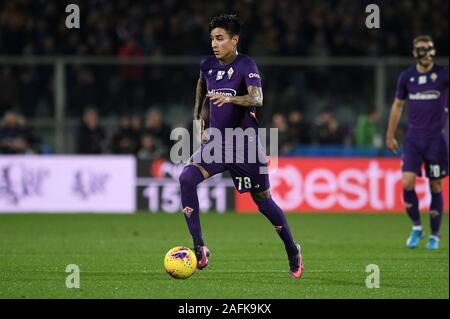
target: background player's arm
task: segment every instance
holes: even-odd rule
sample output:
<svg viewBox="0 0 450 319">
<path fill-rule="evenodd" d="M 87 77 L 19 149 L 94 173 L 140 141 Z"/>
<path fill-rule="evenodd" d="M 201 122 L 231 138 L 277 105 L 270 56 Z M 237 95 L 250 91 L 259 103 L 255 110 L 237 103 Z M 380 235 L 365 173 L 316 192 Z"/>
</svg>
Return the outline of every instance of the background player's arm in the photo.
<svg viewBox="0 0 450 319">
<path fill-rule="evenodd" d="M 393 103 L 392 106 L 389 118 L 389 122 L 386 137 L 386 145 L 389 149 L 395 153 L 397 153 L 398 149 L 398 143 L 395 138 L 395 133 L 397 129 L 401 116 L 404 104 L 405 104 L 405 100 L 398 99 L 396 98 Z"/>
<path fill-rule="evenodd" d="M 200 136 L 202 143 L 207 141 L 207 138 L 205 133 L 204 132 L 204 122 L 202 118 L 201 117 L 202 108 L 206 101 L 206 97 L 207 89 L 205 80 L 199 79 L 196 86 L 195 102 L 194 107 L 194 111 L 193 115 L 195 126 L 196 124 L 196 129 L 200 132 Z"/>
<path fill-rule="evenodd" d="M 231 104 L 247 107 L 261 107 L 263 104 L 263 95 L 261 87 L 251 85 L 247 87 L 248 94 L 241 96 L 226 96 L 218 94 L 211 94 L 207 95 L 213 103 L 220 107 L 221 106 L 226 103 L 233 103 Z"/>
</svg>

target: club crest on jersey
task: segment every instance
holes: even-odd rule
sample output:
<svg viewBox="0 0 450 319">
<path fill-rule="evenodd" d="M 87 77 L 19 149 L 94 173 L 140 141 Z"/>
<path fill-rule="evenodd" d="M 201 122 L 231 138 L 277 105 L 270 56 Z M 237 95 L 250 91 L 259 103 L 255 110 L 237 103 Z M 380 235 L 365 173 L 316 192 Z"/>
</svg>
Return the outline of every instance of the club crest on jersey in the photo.
<svg viewBox="0 0 450 319">
<path fill-rule="evenodd" d="M 213 69 L 209 69 L 208 74 L 209 75 L 211 75 L 213 71 L 211 70 Z"/>
<path fill-rule="evenodd" d="M 436 81 L 438 77 L 436 73 L 434 73 L 436 72 L 432 73 L 430 77 L 433 82 L 435 82 Z"/>
<path fill-rule="evenodd" d="M 219 70 L 217 73 L 216 77 L 216 81 L 222 80 L 224 75 L 225 75 L 225 71 Z"/>
<path fill-rule="evenodd" d="M 187 206 L 187 208 L 186 206 L 183 210 L 183 213 L 189 218 L 194 210 L 193 208 Z"/>
<path fill-rule="evenodd" d="M 234 69 L 231 67 L 230 67 L 227 72 L 228 78 L 228 79 L 232 79 L 231 78 L 234 73 Z"/>
</svg>

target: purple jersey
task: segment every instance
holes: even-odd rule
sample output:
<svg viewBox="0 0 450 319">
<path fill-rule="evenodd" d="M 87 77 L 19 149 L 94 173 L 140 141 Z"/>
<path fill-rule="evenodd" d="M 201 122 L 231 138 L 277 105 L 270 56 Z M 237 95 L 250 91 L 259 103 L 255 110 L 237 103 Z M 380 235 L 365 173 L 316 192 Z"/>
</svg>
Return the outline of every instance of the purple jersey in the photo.
<svg viewBox="0 0 450 319">
<path fill-rule="evenodd" d="M 446 121 L 446 106 L 448 94 L 448 86 L 449 76 L 448 69 L 435 64 L 431 70 L 425 73 L 419 73 L 414 65 L 401 73 L 398 80 L 396 94 L 396 98 L 402 100 L 408 100 L 408 136 L 426 137 L 438 135 L 445 129 Z"/>
<path fill-rule="evenodd" d="M 236 188 L 240 192 L 261 192 L 270 188 L 268 174 L 261 174 L 260 168 L 267 168 L 267 159 L 262 145 L 257 140 L 257 148 L 258 156 L 255 156 L 256 162 L 249 161 L 248 150 L 252 150 L 250 142 L 245 139 L 244 152 L 229 152 L 229 146 L 236 148 L 235 141 L 223 143 L 225 147 L 220 146 L 217 151 L 223 153 L 219 162 L 204 161 L 204 150 L 214 143 L 214 140 L 203 144 L 193 155 L 190 160 L 202 166 L 211 176 L 229 170 Z M 214 93 L 232 96 L 242 96 L 248 94 L 248 86 L 262 87 L 258 69 L 254 61 L 246 55 L 239 54 L 231 64 L 223 65 L 214 57 L 209 57 L 201 62 L 200 71 L 200 79 L 206 81 L 208 93 Z M 210 102 L 210 127 L 220 130 L 222 137 L 226 137 L 225 128 L 231 128 L 254 129 L 257 135 L 258 125 L 255 113 L 256 107 L 244 107 L 228 103 L 220 107 Z"/>
<path fill-rule="evenodd" d="M 232 96 L 242 96 L 248 94 L 247 87 L 252 85 L 253 86 L 261 87 L 261 82 L 259 72 L 255 62 L 249 56 L 242 54 L 238 54 L 234 61 L 229 64 L 220 64 L 219 60 L 212 56 L 203 60 L 200 65 L 200 79 L 206 81 L 208 93 L 214 93 Z M 232 103 L 225 104 L 220 107 L 210 102 L 210 127 L 219 129 L 225 137 L 225 128 L 243 128 L 241 129 L 253 128 L 257 131 L 258 125 L 255 113 L 255 107 L 244 107 L 231 104 Z"/>
</svg>

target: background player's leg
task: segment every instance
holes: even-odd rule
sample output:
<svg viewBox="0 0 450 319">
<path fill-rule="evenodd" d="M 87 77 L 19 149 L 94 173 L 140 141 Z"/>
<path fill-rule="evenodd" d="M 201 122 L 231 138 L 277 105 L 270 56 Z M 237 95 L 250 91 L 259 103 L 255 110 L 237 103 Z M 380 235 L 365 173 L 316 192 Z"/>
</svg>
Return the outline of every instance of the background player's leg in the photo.
<svg viewBox="0 0 450 319">
<path fill-rule="evenodd" d="M 405 206 L 407 213 L 411 220 L 414 226 L 421 227 L 421 221 L 420 216 L 418 199 L 417 194 L 415 190 L 416 174 L 411 172 L 405 172 L 402 177 L 403 185 L 403 198 Z"/>
<path fill-rule="evenodd" d="M 436 179 L 434 180 L 430 180 L 431 199 L 430 210 L 430 219 L 431 235 L 439 237 L 440 226 L 441 224 L 443 212 L 443 206 L 442 183 L 442 179 Z"/>
<path fill-rule="evenodd" d="M 279 206 L 275 203 L 271 197 L 269 191 L 259 193 L 251 193 L 254 201 L 258 207 L 259 211 L 268 218 L 272 225 L 276 228 L 277 232 L 284 243 L 287 254 L 290 256 L 297 254 L 298 250 L 294 241 L 292 234 L 285 216 L 283 212 Z"/>
<path fill-rule="evenodd" d="M 416 174 L 411 172 L 404 172 L 402 177 L 403 185 L 403 197 L 405 206 L 407 213 L 411 220 L 413 224 L 412 230 L 406 242 L 407 248 L 416 248 L 419 244 L 424 235 L 421 223 L 418 198 L 415 189 Z"/>
<path fill-rule="evenodd" d="M 425 248 L 430 249 L 439 249 L 440 233 L 440 228 L 442 220 L 443 212 L 442 180 L 448 173 L 448 147 L 446 134 L 442 134 L 441 138 L 435 139 L 437 138 L 430 139 L 426 151 L 426 160 L 425 165 L 427 169 L 427 176 L 429 179 L 430 190 L 431 194 L 430 213 L 430 223 L 431 233 Z"/>
<path fill-rule="evenodd" d="M 193 239 L 194 247 L 199 246 L 204 246 L 204 242 L 202 236 L 199 213 L 199 204 L 197 192 L 197 185 L 201 183 L 205 178 L 205 177 L 199 168 L 191 164 L 184 167 L 184 168 L 179 178 L 181 194 L 181 199 L 183 210 L 188 227 Z"/>
</svg>

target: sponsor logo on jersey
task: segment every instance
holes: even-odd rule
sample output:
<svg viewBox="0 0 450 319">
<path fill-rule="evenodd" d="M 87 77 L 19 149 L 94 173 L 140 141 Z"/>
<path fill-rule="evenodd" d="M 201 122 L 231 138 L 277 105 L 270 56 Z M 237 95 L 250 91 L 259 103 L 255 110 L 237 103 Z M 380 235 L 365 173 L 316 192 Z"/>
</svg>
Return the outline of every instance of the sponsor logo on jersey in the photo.
<svg viewBox="0 0 450 319">
<path fill-rule="evenodd" d="M 225 75 L 225 71 L 219 70 L 217 73 L 216 77 L 216 81 L 222 80 L 224 75 Z"/>
<path fill-rule="evenodd" d="M 249 73 L 248 76 L 250 78 L 256 78 L 260 79 L 260 75 L 257 73 Z"/>
<path fill-rule="evenodd" d="M 427 77 L 424 75 L 420 76 L 419 76 L 418 80 L 418 84 L 420 85 L 422 84 L 426 84 L 427 82 Z"/>
<path fill-rule="evenodd" d="M 432 91 L 427 91 L 414 93 L 410 93 L 409 95 L 409 99 L 412 100 L 437 100 L 440 96 L 440 92 L 435 90 L 430 90 Z"/>
<path fill-rule="evenodd" d="M 220 88 L 218 89 L 208 90 L 208 94 L 220 94 L 226 96 L 236 96 L 236 90 L 229 88 Z"/>
</svg>

